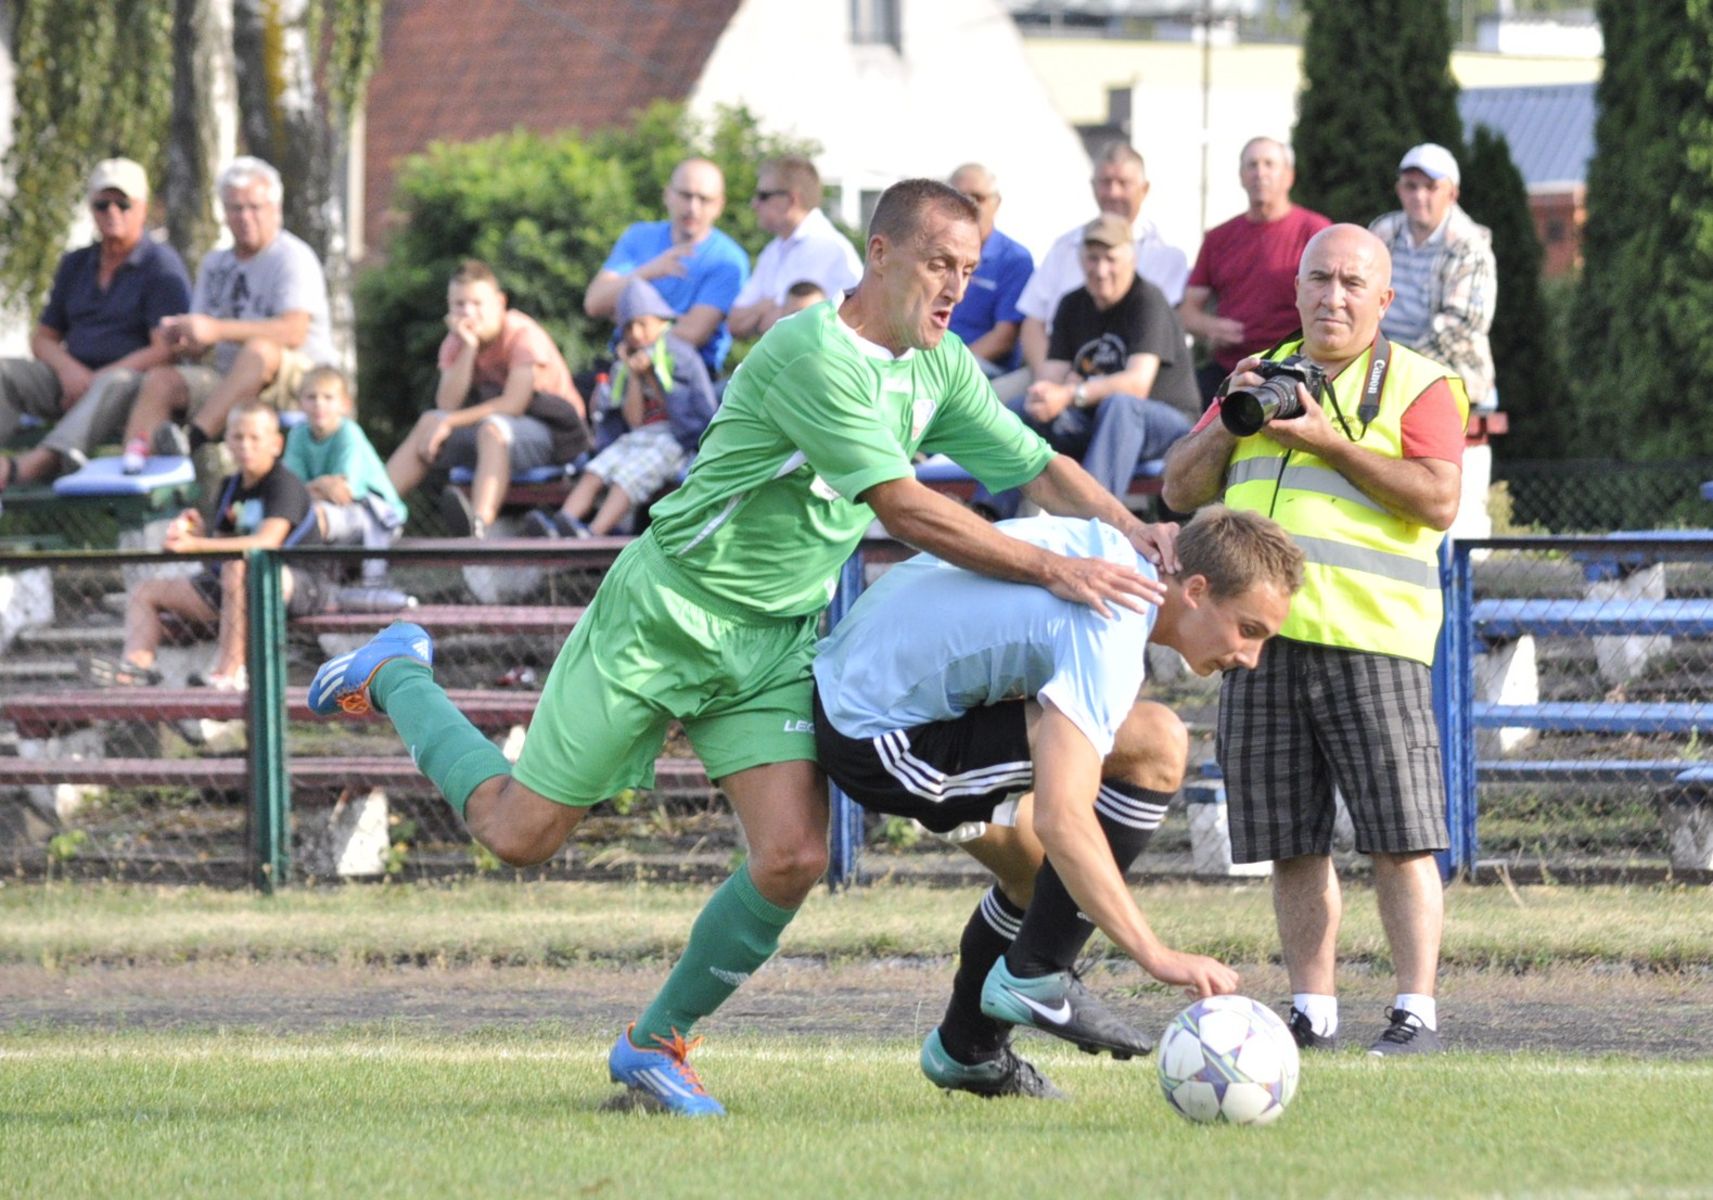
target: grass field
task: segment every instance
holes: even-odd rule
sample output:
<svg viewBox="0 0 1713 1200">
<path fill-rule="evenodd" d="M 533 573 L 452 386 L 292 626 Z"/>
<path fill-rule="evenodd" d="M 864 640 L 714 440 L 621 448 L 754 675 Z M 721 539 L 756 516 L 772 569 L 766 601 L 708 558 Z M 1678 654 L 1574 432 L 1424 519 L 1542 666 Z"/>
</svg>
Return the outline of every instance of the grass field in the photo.
<svg viewBox="0 0 1713 1200">
<path fill-rule="evenodd" d="M 1433 1060 L 1379 1063 L 1355 1049 L 1306 1059 L 1299 1097 L 1277 1125 L 1259 1130 L 1190 1126 L 1159 1098 L 1152 1060 L 1115 1064 L 1029 1034 L 1022 1049 L 1074 1099 L 1062 1105 L 940 1095 L 919 1076 L 916 1035 L 935 1019 L 973 891 L 884 886 L 813 897 L 786 937 L 786 954 L 822 967 L 768 968 L 711 1027 L 696 1060 L 732 1116 L 712 1123 L 603 1112 L 609 1039 L 680 948 L 706 888 L 483 882 L 292 891 L 276 896 L 135 886 L 0 886 L 0 1196 L 594 1196 L 971 1197 L 1238 1196 L 1713 1195 L 1705 1134 L 1713 1119 L 1713 888 L 1453 888 L 1448 894 L 1448 998 L 1464 1045 L 1551 1047 L 1526 1053 L 1457 1051 Z M 1173 940 L 1241 962 L 1270 1002 L 1281 983 L 1267 889 L 1174 884 L 1137 889 L 1146 911 Z M 1350 1024 L 1372 1026 L 1387 979 L 1372 893 L 1351 889 L 1341 950 L 1364 997 Z M 1180 1002 L 1131 972 L 1102 978 L 1130 1010 L 1160 1023 Z M 309 1003 L 332 991 L 332 1012 L 311 1018 Z"/>
<path fill-rule="evenodd" d="M 690 885 L 631 885 L 475 881 L 443 886 L 380 886 L 287 891 L 276 895 L 131 885 L 0 885 L 0 961 L 61 965 L 235 960 L 564 966 L 587 961 L 640 961 L 675 957 L 710 888 Z M 1453 886 L 1447 893 L 1446 965 L 1515 970 L 1568 962 L 1622 964 L 1649 971 L 1713 965 L 1713 888 L 1680 886 L 1504 888 Z M 951 954 L 980 890 L 878 885 L 835 894 L 817 889 L 785 935 L 782 953 L 838 959 Z M 1265 962 L 1278 954 L 1269 891 L 1265 885 L 1217 886 L 1176 883 L 1139 887 L 1135 894 L 1156 928 L 1175 943 L 1240 962 Z M 1345 961 L 1384 962 L 1385 945 L 1371 891 L 1351 887 L 1339 946 Z"/>
<path fill-rule="evenodd" d="M 1032 1041 L 1036 1061 L 1075 1097 L 1071 1103 L 993 1102 L 935 1093 L 915 1074 L 913 1044 L 723 1039 L 703 1057 L 733 1115 L 725 1121 L 691 1122 L 596 1111 L 611 1090 L 601 1068 L 605 1045 L 538 1030 L 448 1039 L 359 1030 L 318 1038 L 11 1033 L 0 1052 L 1 1165 L 10 1196 L 350 1195 L 432 1197 L 456 1195 L 934 1197 L 1504 1195 L 1696 1195 L 1709 1189 L 1704 1131 L 1713 1126 L 1713 1063 L 1457 1055 L 1384 1066 L 1350 1053 L 1310 1060 L 1296 1102 L 1268 1129 L 1190 1126 L 1159 1099 L 1151 1062 L 1119 1064 Z"/>
</svg>

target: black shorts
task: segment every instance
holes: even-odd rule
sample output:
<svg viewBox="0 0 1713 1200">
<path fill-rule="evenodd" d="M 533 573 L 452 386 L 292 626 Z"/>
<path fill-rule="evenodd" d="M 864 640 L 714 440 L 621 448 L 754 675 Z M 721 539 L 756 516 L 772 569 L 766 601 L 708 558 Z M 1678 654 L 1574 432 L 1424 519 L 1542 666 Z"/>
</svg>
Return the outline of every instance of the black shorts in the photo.
<svg viewBox="0 0 1713 1200">
<path fill-rule="evenodd" d="M 1033 774 L 1024 701 L 1015 701 L 972 709 L 963 716 L 868 738 L 849 738 L 836 730 L 824 711 L 817 689 L 814 699 L 814 720 L 818 758 L 828 775 L 852 800 L 873 811 L 913 818 L 935 833 L 946 833 L 969 821 L 986 821 L 1006 798 L 1031 788 Z"/>
</svg>

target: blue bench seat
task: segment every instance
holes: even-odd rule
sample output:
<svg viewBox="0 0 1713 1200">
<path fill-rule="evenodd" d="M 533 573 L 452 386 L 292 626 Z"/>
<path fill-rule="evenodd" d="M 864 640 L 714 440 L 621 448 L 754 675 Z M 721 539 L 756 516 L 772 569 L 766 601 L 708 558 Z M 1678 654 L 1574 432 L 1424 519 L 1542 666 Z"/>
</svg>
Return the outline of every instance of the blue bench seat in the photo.
<svg viewBox="0 0 1713 1200">
<path fill-rule="evenodd" d="M 1606 600 L 1529 599 L 1483 600 L 1474 603 L 1473 617 L 1476 634 L 1489 639 L 1511 639 L 1527 635 L 1573 637 L 1653 635 L 1692 637 L 1713 636 L 1713 600 L 1644 600 L 1617 598 Z"/>
<path fill-rule="evenodd" d="M 1470 706 L 1474 726 L 1478 728 L 1532 728 L 1546 731 L 1621 734 L 1688 734 L 1703 730 L 1713 732 L 1713 703 L 1699 702 L 1547 702 L 1517 705 L 1477 702 Z"/>
<path fill-rule="evenodd" d="M 195 474 L 190 459 L 181 456 L 149 457 L 142 472 L 131 474 L 123 473 L 121 458 L 114 456 L 93 459 L 77 471 L 58 477 L 52 484 L 52 491 L 59 497 L 107 497 L 152 495 L 157 489 L 182 487 L 195 484 Z"/>
</svg>

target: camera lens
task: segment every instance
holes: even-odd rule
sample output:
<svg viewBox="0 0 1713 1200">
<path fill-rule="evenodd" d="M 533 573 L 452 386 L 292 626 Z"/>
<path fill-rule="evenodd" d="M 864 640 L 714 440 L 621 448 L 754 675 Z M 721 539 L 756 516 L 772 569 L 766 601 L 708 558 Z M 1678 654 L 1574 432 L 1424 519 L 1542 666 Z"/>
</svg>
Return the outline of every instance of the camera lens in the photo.
<svg viewBox="0 0 1713 1200">
<path fill-rule="evenodd" d="M 1221 418 L 1225 428 L 1238 437 L 1252 436 L 1265 425 L 1270 415 L 1262 397 L 1251 391 L 1236 391 L 1228 394 L 1221 403 Z"/>
</svg>

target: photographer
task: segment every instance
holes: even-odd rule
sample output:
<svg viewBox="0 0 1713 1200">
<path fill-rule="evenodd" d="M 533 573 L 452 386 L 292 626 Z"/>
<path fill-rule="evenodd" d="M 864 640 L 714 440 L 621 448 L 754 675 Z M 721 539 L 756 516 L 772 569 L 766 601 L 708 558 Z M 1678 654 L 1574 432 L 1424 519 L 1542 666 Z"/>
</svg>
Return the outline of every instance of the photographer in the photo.
<svg viewBox="0 0 1713 1200">
<path fill-rule="evenodd" d="M 1350 808 L 1358 850 L 1372 857 L 1379 908 L 1398 976 L 1398 995 L 1372 1052 L 1382 1055 L 1439 1051 L 1434 985 L 1443 920 L 1441 883 L 1433 853 L 1449 844 L 1429 671 L 1442 618 L 1436 551 L 1457 510 L 1467 396 L 1461 380 L 1439 364 L 1379 336 L 1380 320 L 1392 300 L 1389 254 L 1381 241 L 1356 225 L 1334 225 L 1309 241 L 1298 268 L 1295 292 L 1304 335 L 1241 363 L 1220 394 L 1254 396 L 1269 419 L 1254 435 L 1239 437 L 1227 427 L 1221 398 L 1167 457 L 1165 501 L 1186 512 L 1220 496 L 1233 508 L 1259 511 L 1283 524 L 1306 554 L 1305 580 L 1286 622 L 1254 670 L 1228 670 L 1222 683 L 1217 749 L 1227 785 L 1234 861 L 1275 860 L 1275 909 L 1293 997 L 1290 1025 L 1301 1047 L 1330 1048 L 1336 1044 L 1335 950 L 1342 899 L 1330 855 L 1336 788 Z M 1282 396 L 1257 367 L 1299 354 L 1303 357 Z"/>
</svg>

